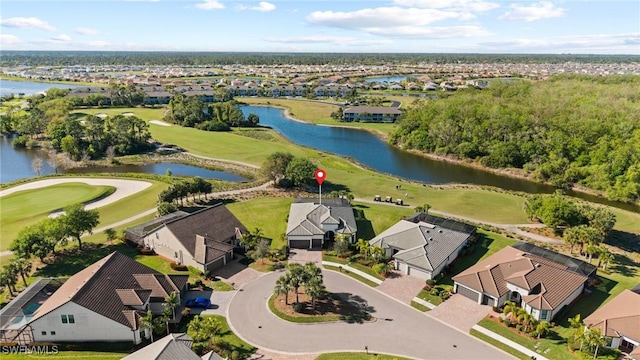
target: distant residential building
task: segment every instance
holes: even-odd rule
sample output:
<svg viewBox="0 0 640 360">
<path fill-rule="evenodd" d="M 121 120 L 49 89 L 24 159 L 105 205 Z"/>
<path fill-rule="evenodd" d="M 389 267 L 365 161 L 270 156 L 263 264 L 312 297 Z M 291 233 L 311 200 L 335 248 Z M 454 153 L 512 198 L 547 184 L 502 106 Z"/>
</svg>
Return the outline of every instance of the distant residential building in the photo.
<svg viewBox="0 0 640 360">
<path fill-rule="evenodd" d="M 352 106 L 354 107 L 349 107 L 343 110 L 343 116 L 342 120 L 345 122 L 378 122 L 391 123 L 395 122 L 402 113 L 402 111 L 396 107 L 372 106 Z"/>
</svg>

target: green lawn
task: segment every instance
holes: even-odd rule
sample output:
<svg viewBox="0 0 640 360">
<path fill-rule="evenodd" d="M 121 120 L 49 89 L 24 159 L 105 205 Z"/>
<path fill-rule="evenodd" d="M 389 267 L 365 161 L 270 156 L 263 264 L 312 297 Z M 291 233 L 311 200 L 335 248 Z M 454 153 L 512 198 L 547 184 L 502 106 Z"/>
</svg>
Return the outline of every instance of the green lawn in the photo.
<svg viewBox="0 0 640 360">
<path fill-rule="evenodd" d="M 442 299 L 438 296 L 433 295 L 429 292 L 431 291 L 422 290 L 418 293 L 417 297 L 430 303 L 437 306 L 438 305 L 442 303 Z M 444 286 L 439 286 L 440 289 L 448 288 Z"/>
<path fill-rule="evenodd" d="M 410 305 L 418 310 L 422 312 L 426 312 L 431 310 L 431 309 L 421 304 L 414 301 L 411 301 Z"/>
<path fill-rule="evenodd" d="M 147 121 L 152 120 L 161 120 L 163 116 L 165 109 L 163 108 L 91 108 L 89 109 L 82 109 L 74 111 L 71 113 L 84 114 L 88 114 L 92 115 L 99 114 L 105 114 L 109 116 L 113 116 L 126 113 L 132 113 L 136 116 L 143 120 Z"/>
<path fill-rule="evenodd" d="M 0 236 L 1 240 L 0 250 L 7 250 L 21 229 L 40 221 L 48 216 L 51 212 L 73 204 L 86 202 L 109 195 L 114 192 L 115 188 L 108 186 L 93 186 L 83 183 L 64 183 L 43 188 L 21 191 L 1 197 L 0 214 L 1 223 Z"/>
<path fill-rule="evenodd" d="M 231 203 L 226 206 L 252 233 L 257 228 L 261 229 L 264 236 L 272 240 L 271 245 L 272 249 L 279 249 L 286 245 L 283 237 L 287 226 L 287 219 L 290 206 L 293 200 L 288 197 L 259 197 L 251 200 Z"/>
<path fill-rule="evenodd" d="M 361 271 L 375 278 L 383 281 L 385 278 L 378 274 L 371 268 L 361 264 L 354 262 L 350 262 L 346 259 L 334 256 L 323 254 L 322 260 L 347 265 L 353 268 Z"/>
<path fill-rule="evenodd" d="M 614 229 L 631 233 L 640 234 L 640 214 L 620 209 L 610 207 L 609 209 L 615 214 L 616 218 L 616 223 Z"/>
<path fill-rule="evenodd" d="M 410 359 L 402 357 L 382 354 L 378 354 L 373 351 L 369 351 L 369 354 L 365 353 L 350 352 L 332 353 L 327 353 L 319 356 L 314 360 L 410 360 Z"/>
<path fill-rule="evenodd" d="M 519 359 L 524 360 L 531 360 L 531 357 L 526 355 L 515 349 L 511 348 L 511 347 L 488 336 L 474 329 L 471 329 L 470 332 L 471 335 L 478 338 L 483 341 L 488 343 L 514 356 Z"/>
<path fill-rule="evenodd" d="M 540 350 L 541 355 L 553 360 L 575 360 L 575 357 L 568 351 L 566 339 L 560 336 L 555 332 L 557 327 L 552 328 L 551 332 L 547 338 L 537 339 L 527 337 L 520 335 L 503 325 L 487 319 L 483 319 L 477 324 L 488 329 L 533 351 Z"/>
<path fill-rule="evenodd" d="M 218 315 L 205 315 L 202 317 L 212 317 L 218 321 L 221 325 L 220 331 L 216 337 L 216 340 L 221 340 L 229 344 L 232 351 L 237 351 L 244 358 L 248 357 L 256 351 L 257 349 L 245 342 L 236 335 L 230 328 L 225 317 Z"/>
<path fill-rule="evenodd" d="M 376 287 L 379 285 L 378 284 L 363 277 L 357 274 L 344 269 L 341 269 L 338 267 L 333 266 L 329 265 L 323 265 L 323 268 L 341 273 L 351 277 L 363 283 L 372 287 Z"/>
<path fill-rule="evenodd" d="M 38 355 L 34 354 L 3 354 L 2 358 L 5 360 L 22 360 L 43 359 L 70 359 L 93 360 L 118 360 L 128 355 L 128 353 L 109 352 L 89 351 L 60 351 L 55 354 L 42 354 Z"/>
</svg>

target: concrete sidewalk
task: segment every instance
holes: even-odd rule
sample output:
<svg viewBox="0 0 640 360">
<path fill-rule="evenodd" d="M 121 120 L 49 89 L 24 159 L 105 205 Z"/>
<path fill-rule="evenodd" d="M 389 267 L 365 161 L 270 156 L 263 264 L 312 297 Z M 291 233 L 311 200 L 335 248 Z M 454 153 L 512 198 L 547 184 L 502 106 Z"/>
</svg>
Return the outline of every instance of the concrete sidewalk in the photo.
<svg viewBox="0 0 640 360">
<path fill-rule="evenodd" d="M 351 267 L 345 264 L 336 263 L 327 261 L 322 261 L 322 264 L 336 267 L 340 267 L 344 269 L 356 274 L 362 277 L 379 285 L 383 282 L 383 281 L 363 272 L 357 269 Z"/>
<path fill-rule="evenodd" d="M 527 348 L 489 330 L 479 325 L 476 325 L 471 328 L 482 333 L 506 345 L 523 353 L 528 356 L 531 356 L 532 359 L 541 360 L 550 360 L 538 353 Z"/>
</svg>

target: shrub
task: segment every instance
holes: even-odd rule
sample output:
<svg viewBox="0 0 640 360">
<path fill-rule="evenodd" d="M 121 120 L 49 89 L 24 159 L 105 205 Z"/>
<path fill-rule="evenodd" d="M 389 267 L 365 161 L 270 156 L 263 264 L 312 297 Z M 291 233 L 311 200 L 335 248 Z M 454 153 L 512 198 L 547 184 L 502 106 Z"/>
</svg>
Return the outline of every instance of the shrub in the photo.
<svg viewBox="0 0 640 360">
<path fill-rule="evenodd" d="M 505 318 L 504 317 L 503 322 L 506 325 L 504 326 L 511 327 L 512 325 L 512 323 L 510 319 L 509 318 Z"/>
<path fill-rule="evenodd" d="M 16 138 L 14 140 L 12 144 L 14 148 L 25 148 L 28 140 L 28 137 L 27 137 L 23 135 Z"/>
<path fill-rule="evenodd" d="M 200 279 L 196 279 L 194 283 L 194 286 L 197 287 L 201 287 L 203 285 L 203 281 Z"/>
<path fill-rule="evenodd" d="M 430 291 L 432 288 L 432 286 L 428 284 L 424 286 L 423 289 L 425 291 Z"/>
<path fill-rule="evenodd" d="M 284 268 L 285 266 L 286 265 L 282 262 L 274 262 L 271 266 L 271 270 L 279 270 Z"/>
<path fill-rule="evenodd" d="M 521 332 L 523 328 L 521 324 L 517 324 L 516 326 L 516 330 L 520 332 Z"/>
<path fill-rule="evenodd" d="M 436 284 L 435 280 L 431 279 L 427 279 L 429 280 L 426 280 L 426 284 L 432 286 L 434 286 Z"/>
<path fill-rule="evenodd" d="M 448 291 L 444 291 L 440 293 L 440 297 L 443 301 L 444 300 L 448 299 L 451 295 Z"/>
<path fill-rule="evenodd" d="M 294 311 L 299 313 L 301 312 L 303 308 L 303 304 L 297 302 L 292 305 Z"/>
<path fill-rule="evenodd" d="M 182 264 L 178 264 L 174 262 L 171 262 L 170 264 L 170 268 L 175 271 L 188 271 L 188 267 L 186 265 Z"/>
<path fill-rule="evenodd" d="M 493 309 L 494 312 L 498 313 L 502 313 L 502 309 L 498 307 L 494 306 Z"/>
<path fill-rule="evenodd" d="M 431 290 L 430 294 L 434 296 L 439 296 L 441 291 L 441 289 L 436 287 Z"/>
</svg>

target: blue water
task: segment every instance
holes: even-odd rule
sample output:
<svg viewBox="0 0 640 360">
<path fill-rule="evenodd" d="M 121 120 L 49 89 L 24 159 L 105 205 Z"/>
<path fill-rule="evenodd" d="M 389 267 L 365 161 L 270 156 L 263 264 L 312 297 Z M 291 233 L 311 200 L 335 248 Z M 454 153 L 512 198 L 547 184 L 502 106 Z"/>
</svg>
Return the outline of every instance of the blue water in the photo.
<svg viewBox="0 0 640 360">
<path fill-rule="evenodd" d="M 407 76 L 388 76 L 384 77 L 370 77 L 365 79 L 365 82 L 373 82 L 386 83 L 399 82 L 405 80 L 406 80 Z"/>
<path fill-rule="evenodd" d="M 65 84 L 59 84 L 39 82 L 18 81 L 4 80 L 0 80 L 0 97 L 12 94 L 15 96 L 19 96 L 19 94 L 30 95 L 45 91 L 53 87 L 60 88 L 74 88 L 80 86 Z"/>
</svg>

